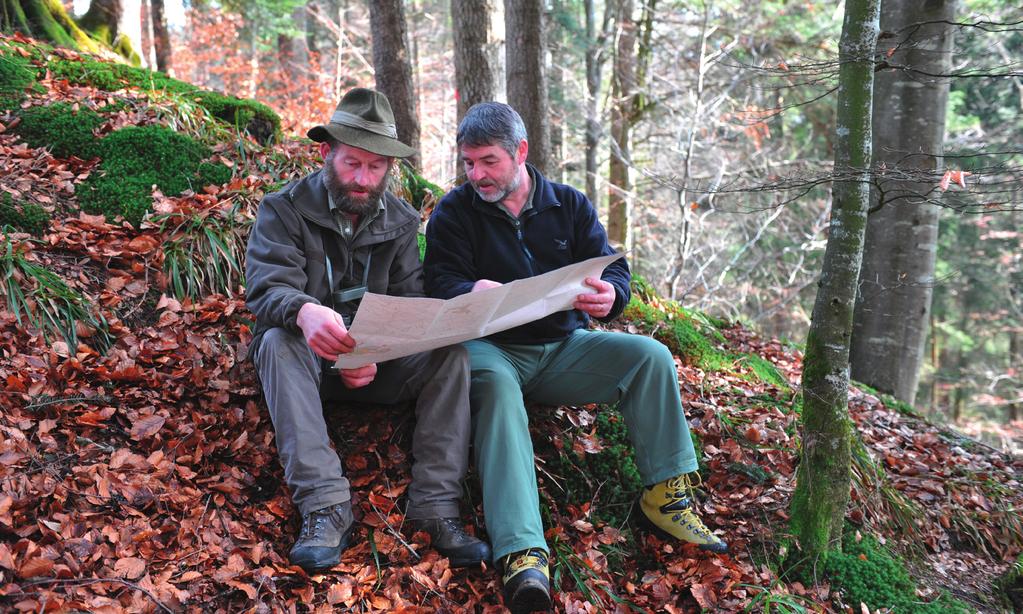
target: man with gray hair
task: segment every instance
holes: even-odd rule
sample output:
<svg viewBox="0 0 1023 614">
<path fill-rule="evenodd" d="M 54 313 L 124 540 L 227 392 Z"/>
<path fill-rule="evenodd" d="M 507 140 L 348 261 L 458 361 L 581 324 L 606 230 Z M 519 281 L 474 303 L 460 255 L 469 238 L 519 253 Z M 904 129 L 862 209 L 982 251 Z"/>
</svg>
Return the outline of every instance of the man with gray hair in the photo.
<svg viewBox="0 0 1023 614">
<path fill-rule="evenodd" d="M 386 190 L 394 159 L 411 155 L 414 151 L 398 139 L 389 101 L 379 92 L 358 88 L 345 94 L 328 124 L 312 128 L 307 135 L 317 143 L 324 162 L 323 168 L 263 198 L 249 240 L 246 256 L 247 304 L 257 320 L 250 352 L 265 395 L 286 480 L 302 518 L 301 530 L 288 558 L 309 572 L 336 566 L 355 526 L 349 485 L 329 438 L 323 414 L 323 400 L 391 404 L 415 399 L 416 424 L 412 444 L 413 466 L 406 513 L 413 526 L 430 534 L 432 545 L 456 567 L 476 565 L 491 558 L 487 544 L 466 533 L 458 520 L 462 478 L 467 468 L 470 421 L 468 398 L 468 363 L 465 349 L 456 346 L 338 372 L 331 368 L 338 355 L 351 352 L 356 345 L 347 328 L 365 292 L 414 297 L 423 295 L 418 243 L 419 214 L 408 204 Z"/>
<path fill-rule="evenodd" d="M 483 488 L 484 514 L 495 560 L 502 572 L 505 604 L 516 613 L 550 608 L 548 553 L 541 520 L 526 402 L 554 405 L 595 403 L 616 404 L 625 419 L 645 486 L 638 504 L 640 524 L 662 536 L 691 543 L 715 553 L 727 552 L 727 545 L 704 525 L 694 506 L 697 460 L 681 402 L 674 358 L 664 345 L 646 336 L 586 330 L 590 317 L 606 322 L 620 314 L 630 298 L 630 273 L 624 258 L 609 265 L 600 278 L 585 279 L 594 292 L 578 295 L 573 309 L 466 344 L 472 371 L 471 398 L 475 458 Z M 456 139 L 468 182 L 448 193 L 437 206 L 427 226 L 427 250 L 424 264 L 427 295 L 446 299 L 544 273 L 597 256 L 613 254 L 593 206 L 583 194 L 568 186 L 551 182 L 526 161 L 528 150 L 526 131 L 519 115 L 508 105 L 490 102 L 472 106 L 459 126 Z"/>
</svg>

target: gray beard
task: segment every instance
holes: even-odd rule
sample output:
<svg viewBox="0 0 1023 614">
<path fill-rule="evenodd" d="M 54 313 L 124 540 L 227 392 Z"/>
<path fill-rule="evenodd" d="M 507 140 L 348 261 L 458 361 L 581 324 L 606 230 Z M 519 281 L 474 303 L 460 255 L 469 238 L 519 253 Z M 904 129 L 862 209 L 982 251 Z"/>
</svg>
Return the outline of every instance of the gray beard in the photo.
<svg viewBox="0 0 1023 614">
<path fill-rule="evenodd" d="M 351 198 L 349 190 L 336 174 L 332 160 L 327 160 L 324 165 L 323 172 L 323 183 L 337 209 L 346 213 L 357 215 L 362 215 L 373 211 L 378 205 L 379 200 L 386 189 L 390 176 L 389 171 L 384 177 L 379 185 L 370 190 L 365 200 L 358 200 Z"/>
<path fill-rule="evenodd" d="M 491 196 L 485 196 L 473 185 L 476 192 L 484 201 L 492 203 L 497 203 L 502 201 L 509 195 L 519 188 L 521 181 L 521 177 L 517 172 L 511 182 L 504 190 Z"/>
</svg>

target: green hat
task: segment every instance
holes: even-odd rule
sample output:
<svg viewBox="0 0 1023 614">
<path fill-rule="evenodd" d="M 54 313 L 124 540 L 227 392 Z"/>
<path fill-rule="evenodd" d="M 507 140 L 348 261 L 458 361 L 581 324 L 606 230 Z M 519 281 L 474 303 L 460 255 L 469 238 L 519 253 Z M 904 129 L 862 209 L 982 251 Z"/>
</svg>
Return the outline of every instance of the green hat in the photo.
<svg viewBox="0 0 1023 614">
<path fill-rule="evenodd" d="M 363 88 L 356 88 L 344 94 L 328 124 L 313 127 L 308 131 L 307 136 L 318 143 L 330 139 L 383 156 L 404 158 L 415 154 L 414 149 L 398 140 L 394 116 L 388 100 L 382 93 Z"/>
</svg>

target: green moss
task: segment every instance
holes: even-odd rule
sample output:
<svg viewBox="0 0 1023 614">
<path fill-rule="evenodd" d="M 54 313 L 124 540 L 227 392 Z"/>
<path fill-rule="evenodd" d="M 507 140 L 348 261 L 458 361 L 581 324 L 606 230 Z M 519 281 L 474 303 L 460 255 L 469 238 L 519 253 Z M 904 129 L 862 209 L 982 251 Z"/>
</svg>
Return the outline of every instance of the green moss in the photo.
<svg viewBox="0 0 1023 614">
<path fill-rule="evenodd" d="M 51 216 L 39 205 L 28 202 L 16 202 L 9 193 L 4 192 L 0 197 L 0 227 L 10 226 L 20 231 L 39 236 L 46 230 Z"/>
<path fill-rule="evenodd" d="M 682 360 L 707 371 L 720 371 L 730 369 L 733 363 L 727 354 L 715 348 L 708 338 L 722 340 L 717 332 L 706 331 L 693 316 L 680 308 L 669 304 L 665 311 L 644 302 L 638 297 L 633 297 L 625 309 L 625 316 L 642 325 L 650 331 Z"/>
<path fill-rule="evenodd" d="M 996 587 L 1001 594 L 1003 600 L 1010 609 L 1015 612 L 1023 612 L 1023 554 L 1020 554 L 1014 563 L 1005 574 L 1000 577 L 995 583 Z"/>
<path fill-rule="evenodd" d="M 424 261 L 425 257 L 426 245 L 426 238 L 424 234 L 421 233 L 417 235 L 417 239 L 419 250 L 419 254 L 420 262 Z"/>
<path fill-rule="evenodd" d="M 50 62 L 49 69 L 54 78 L 63 78 L 75 84 L 92 86 L 102 90 L 113 91 L 132 87 L 150 91 L 157 90 L 189 95 L 219 120 L 246 131 L 261 143 L 269 143 L 280 135 L 280 119 L 272 109 L 258 102 L 229 96 L 215 92 L 201 90 L 188 83 L 174 79 L 162 73 L 132 66 L 102 62 L 86 58 L 80 61 L 62 59 Z"/>
<path fill-rule="evenodd" d="M 843 541 L 843 551 L 828 553 L 824 559 L 823 568 L 824 573 L 834 586 L 840 590 L 846 602 L 852 604 L 864 603 L 872 611 L 883 608 L 896 612 L 911 614 L 938 614 L 965 613 L 971 611 L 964 604 L 944 594 L 932 602 L 924 603 L 915 594 L 916 587 L 901 561 L 895 558 L 878 544 L 875 538 L 868 536 L 857 542 L 851 534 L 847 533 Z"/>
<path fill-rule="evenodd" d="M 32 147 L 48 147 L 53 155 L 60 158 L 67 158 L 74 155 L 84 159 L 89 159 L 95 156 L 97 139 L 92 132 L 106 121 L 98 114 L 84 107 L 76 111 L 70 106 L 64 103 L 55 103 L 50 105 L 26 108 L 20 112 L 21 121 L 14 130 Z"/>
<path fill-rule="evenodd" d="M 252 100 L 242 99 L 210 91 L 195 91 L 194 98 L 215 117 L 241 130 L 245 130 L 261 143 L 267 143 L 272 141 L 280 134 L 280 119 L 270 108 L 263 104 Z"/>
<path fill-rule="evenodd" d="M 397 173 L 400 186 L 400 196 L 406 200 L 416 209 L 421 211 L 424 206 L 433 206 L 444 194 L 444 190 L 417 173 L 407 162 L 401 162 Z"/>
<path fill-rule="evenodd" d="M 742 355 L 736 356 L 735 360 L 736 364 L 740 364 L 746 366 L 750 371 L 757 381 L 772 384 L 778 387 L 788 387 L 788 383 L 785 379 L 778 371 L 774 365 L 759 355 L 750 353 Z"/>
<path fill-rule="evenodd" d="M 192 139 L 163 126 L 132 126 L 115 131 L 100 141 L 98 149 L 101 158 L 100 171 L 84 182 L 79 192 L 79 201 L 83 209 L 89 213 L 106 215 L 111 220 L 119 214 L 136 226 L 151 207 L 151 191 L 154 184 L 164 195 L 175 196 L 188 189 L 198 190 L 204 185 L 224 183 L 230 179 L 231 170 L 221 163 L 201 163 L 211 153 L 206 147 Z"/>
<path fill-rule="evenodd" d="M 12 109 L 17 108 L 25 97 L 25 90 L 35 82 L 34 72 L 30 70 L 28 59 L 17 56 L 0 55 L 0 109 Z"/>
<path fill-rule="evenodd" d="M 592 504 L 591 511 L 594 517 L 617 526 L 623 525 L 629 514 L 633 502 L 643 485 L 635 461 L 624 418 L 615 410 L 606 407 L 596 416 L 594 438 L 602 448 L 596 453 L 577 453 L 573 448 L 580 437 L 591 437 L 589 433 L 579 430 L 570 433 L 562 440 L 564 444 L 558 452 L 543 455 L 550 460 L 551 472 L 564 479 L 560 482 L 564 489 L 562 502 L 573 505 Z M 548 494 L 554 495 L 553 489 L 548 488 Z"/>
</svg>

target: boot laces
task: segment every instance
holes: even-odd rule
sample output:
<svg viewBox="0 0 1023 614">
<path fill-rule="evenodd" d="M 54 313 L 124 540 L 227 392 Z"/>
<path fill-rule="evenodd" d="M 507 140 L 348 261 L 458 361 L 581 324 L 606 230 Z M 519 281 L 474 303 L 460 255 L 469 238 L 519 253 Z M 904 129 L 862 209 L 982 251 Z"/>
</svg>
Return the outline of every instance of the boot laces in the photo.
<svg viewBox="0 0 1023 614">
<path fill-rule="evenodd" d="M 306 518 L 302 525 L 300 535 L 300 539 L 310 539 L 327 530 L 327 529 L 334 511 L 334 507 L 329 507 L 323 509 L 312 511 Z"/>
<path fill-rule="evenodd" d="M 695 533 L 705 538 L 713 538 L 712 534 L 694 510 L 695 498 L 694 490 L 702 484 L 702 479 L 697 472 L 695 484 L 691 474 L 683 474 L 667 481 L 668 490 L 673 492 L 669 492 L 665 495 L 674 502 L 689 499 L 684 508 L 672 514 L 672 521 L 682 524 Z"/>
</svg>

